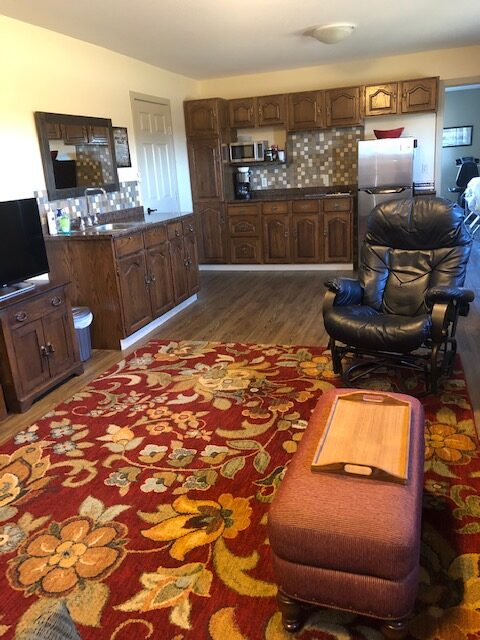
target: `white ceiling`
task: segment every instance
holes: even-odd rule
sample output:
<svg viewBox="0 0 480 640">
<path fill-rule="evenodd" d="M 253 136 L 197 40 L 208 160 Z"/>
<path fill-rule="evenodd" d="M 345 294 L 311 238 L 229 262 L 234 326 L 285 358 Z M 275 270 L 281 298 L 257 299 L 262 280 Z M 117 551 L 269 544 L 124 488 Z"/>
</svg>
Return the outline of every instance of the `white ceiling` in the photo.
<svg viewBox="0 0 480 640">
<path fill-rule="evenodd" d="M 86 41 L 190 77 L 200 79 L 325 64 L 358 59 L 444 48 L 480 44 L 480 0 L 323 0 L 171 0 L 0 0 L 0 12 L 8 16 Z M 350 38 L 336 45 L 325 45 L 303 34 L 312 27 L 332 22 L 354 22 L 358 28 Z"/>
</svg>

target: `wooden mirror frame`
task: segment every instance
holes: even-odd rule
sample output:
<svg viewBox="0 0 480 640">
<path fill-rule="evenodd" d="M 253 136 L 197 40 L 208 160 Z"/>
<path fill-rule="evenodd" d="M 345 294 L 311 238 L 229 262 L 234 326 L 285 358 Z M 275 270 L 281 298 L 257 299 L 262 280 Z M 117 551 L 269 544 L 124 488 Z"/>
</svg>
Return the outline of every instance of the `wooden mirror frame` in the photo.
<svg viewBox="0 0 480 640">
<path fill-rule="evenodd" d="M 110 119 L 62 114 L 42 112 L 34 112 L 35 120 L 45 178 L 49 201 L 67 198 L 83 196 L 87 187 L 102 187 L 108 192 L 119 191 L 119 184 L 118 173 L 115 155 L 112 123 Z M 112 163 L 112 169 L 114 177 L 114 182 L 98 185 L 87 185 L 79 187 L 64 188 L 58 189 L 56 186 L 47 128 L 49 124 L 92 126 L 106 127 L 108 132 L 108 142 Z"/>
</svg>

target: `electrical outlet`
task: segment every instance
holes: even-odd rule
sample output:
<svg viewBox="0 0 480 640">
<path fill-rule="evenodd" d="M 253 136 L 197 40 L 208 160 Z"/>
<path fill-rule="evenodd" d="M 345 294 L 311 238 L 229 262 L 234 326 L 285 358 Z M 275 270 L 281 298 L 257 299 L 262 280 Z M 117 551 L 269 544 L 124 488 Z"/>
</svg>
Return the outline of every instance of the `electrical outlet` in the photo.
<svg viewBox="0 0 480 640">
<path fill-rule="evenodd" d="M 261 180 L 261 185 L 264 189 L 265 188 L 268 186 L 267 178 L 266 177 L 262 177 Z"/>
</svg>

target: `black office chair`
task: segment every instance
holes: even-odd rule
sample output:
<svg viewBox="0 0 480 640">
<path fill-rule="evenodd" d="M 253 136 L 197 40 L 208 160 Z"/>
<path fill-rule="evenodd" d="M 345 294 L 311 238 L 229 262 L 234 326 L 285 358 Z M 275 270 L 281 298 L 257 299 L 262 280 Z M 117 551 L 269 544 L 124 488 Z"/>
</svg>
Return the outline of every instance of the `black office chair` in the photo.
<svg viewBox="0 0 480 640">
<path fill-rule="evenodd" d="M 471 236 L 464 223 L 464 211 L 448 199 L 420 197 L 385 202 L 374 208 L 368 217 L 367 232 L 361 250 L 358 280 L 343 278 L 334 279 L 325 283 L 327 290 L 323 305 L 324 324 L 328 335 L 335 373 L 343 375 L 346 385 L 352 385 L 359 376 L 386 364 L 411 367 L 424 372 L 426 392 L 436 392 L 439 375 L 451 373 L 457 347 L 455 333 L 458 317 L 467 315 L 475 293 L 463 288 L 472 242 Z M 343 372 L 342 357 L 351 353 L 361 360 Z"/>
<path fill-rule="evenodd" d="M 449 187 L 447 191 L 454 193 L 458 193 L 457 203 L 463 208 L 465 208 L 465 203 L 464 194 L 469 181 L 473 178 L 479 176 L 479 170 L 478 168 L 479 158 L 469 157 L 464 157 L 456 159 L 456 164 L 459 168 L 457 174 L 455 187 Z"/>
</svg>

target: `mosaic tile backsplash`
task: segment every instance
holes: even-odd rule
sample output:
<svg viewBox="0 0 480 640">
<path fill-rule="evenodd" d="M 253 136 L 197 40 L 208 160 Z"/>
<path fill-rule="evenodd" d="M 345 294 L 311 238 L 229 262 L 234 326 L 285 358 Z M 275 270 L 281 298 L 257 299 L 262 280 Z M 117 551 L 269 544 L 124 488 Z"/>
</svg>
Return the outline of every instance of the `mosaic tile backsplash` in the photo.
<svg viewBox="0 0 480 640">
<path fill-rule="evenodd" d="M 252 167 L 251 186 L 253 190 L 315 187 L 349 185 L 357 183 L 357 141 L 363 139 L 364 127 L 347 128 L 300 132 L 289 134 L 286 143 L 286 155 L 288 164 Z M 262 185 L 262 179 L 266 179 L 267 185 Z"/>
<path fill-rule="evenodd" d="M 109 183 L 113 182 L 114 176 L 112 161 L 109 148 L 105 145 L 98 145 L 91 144 L 87 145 L 76 145 L 76 160 L 77 186 L 86 186 Z"/>
<path fill-rule="evenodd" d="M 126 209 L 140 206 L 140 195 L 139 186 L 137 181 L 130 181 L 126 182 L 120 182 L 120 191 L 109 192 L 105 195 L 101 193 L 97 194 L 89 195 L 90 212 L 99 215 L 104 213 Z M 41 220 L 44 225 L 46 221 L 47 210 L 51 210 L 55 211 L 60 208 L 66 212 L 73 221 L 76 217 L 79 211 L 83 217 L 87 215 L 86 201 L 84 197 L 80 197 L 49 201 L 47 191 L 36 191 L 34 194 L 38 202 Z"/>
</svg>

